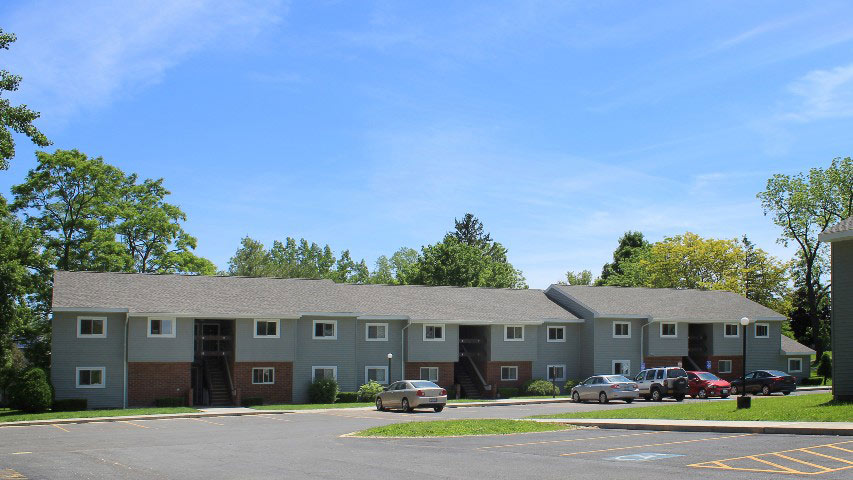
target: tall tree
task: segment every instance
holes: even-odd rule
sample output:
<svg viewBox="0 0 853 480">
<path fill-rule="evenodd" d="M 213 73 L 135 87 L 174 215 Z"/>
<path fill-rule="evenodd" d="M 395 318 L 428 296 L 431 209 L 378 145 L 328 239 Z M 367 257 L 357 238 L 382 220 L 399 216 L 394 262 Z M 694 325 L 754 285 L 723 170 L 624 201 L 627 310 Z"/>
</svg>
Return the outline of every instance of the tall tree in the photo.
<svg viewBox="0 0 853 480">
<path fill-rule="evenodd" d="M 453 236 L 449 235 L 441 242 L 423 247 L 422 252 L 412 275 L 407 282 L 414 284 L 514 288 L 527 288 L 521 272 L 508 263 L 495 261 L 490 254 L 480 248 L 463 243 Z"/>
<path fill-rule="evenodd" d="M 620 239 L 617 247 L 613 254 L 613 262 L 604 264 L 601 275 L 596 281 L 596 285 L 608 285 L 611 277 L 622 275 L 625 273 L 622 267 L 623 263 L 629 262 L 636 256 L 640 254 L 649 248 L 649 242 L 646 241 L 643 234 L 638 231 L 629 231 L 624 233 Z"/>
<path fill-rule="evenodd" d="M 256 277 L 268 276 L 269 268 L 270 263 L 269 254 L 265 249 L 262 243 L 247 236 L 241 240 L 241 246 L 229 260 L 228 274 L 237 276 Z"/>
<path fill-rule="evenodd" d="M 566 280 L 559 282 L 560 284 L 571 285 L 579 285 L 588 286 L 593 284 L 592 274 L 590 270 L 585 270 L 578 272 L 570 271 L 566 272 Z"/>
<path fill-rule="evenodd" d="M 853 215 L 853 161 L 849 158 L 835 158 L 827 169 L 813 168 L 806 174 L 801 173 L 794 175 L 777 174 L 768 180 L 766 190 L 757 194 L 763 206 L 765 215 L 770 215 L 775 223 L 783 230 L 778 241 L 787 246 L 793 242 L 803 266 L 799 272 L 806 296 L 806 311 L 811 329 L 811 345 L 820 357 L 826 346 L 821 334 L 821 304 L 828 295 L 831 287 L 828 280 L 822 279 L 819 267 L 828 255 L 826 246 L 818 239 L 819 233 L 835 223 Z"/>
<path fill-rule="evenodd" d="M 9 162 L 15 155 L 15 145 L 12 131 L 25 135 L 35 144 L 42 147 L 49 146 L 51 141 L 32 124 L 41 114 L 31 110 L 25 105 L 13 106 L 8 98 L 3 98 L 4 93 L 17 91 L 21 81 L 21 77 L 0 68 L 0 170 L 8 169 Z M 8 50 L 11 44 L 17 40 L 16 36 L 12 33 L 5 32 L 0 27 L 0 50 Z"/>
<path fill-rule="evenodd" d="M 376 259 L 374 270 L 370 276 L 369 283 L 376 284 L 394 284 L 395 280 L 393 270 L 393 266 L 387 256 L 382 255 Z"/>
<path fill-rule="evenodd" d="M 418 260 L 418 252 L 414 249 L 407 247 L 402 247 L 391 256 L 390 261 L 396 282 L 396 283 L 401 284 L 409 283 L 407 279 L 413 275 L 413 269 L 416 265 Z"/>
<path fill-rule="evenodd" d="M 91 159 L 77 150 L 58 150 L 54 153 L 37 152 L 38 166 L 29 172 L 24 183 L 11 188 L 15 198 L 12 209 L 22 213 L 28 225 L 38 228 L 47 236 L 47 247 L 57 253 L 57 268 L 65 270 L 90 269 L 89 260 L 93 251 L 114 252 L 117 244 L 114 232 L 105 232 L 111 225 L 116 210 L 104 207 L 114 203 L 120 192 L 124 179 L 123 173 L 117 168 L 105 163 L 101 157 Z M 116 270 L 127 270 L 127 259 L 119 259 L 107 265 L 100 265 L 101 269 Z"/>
</svg>

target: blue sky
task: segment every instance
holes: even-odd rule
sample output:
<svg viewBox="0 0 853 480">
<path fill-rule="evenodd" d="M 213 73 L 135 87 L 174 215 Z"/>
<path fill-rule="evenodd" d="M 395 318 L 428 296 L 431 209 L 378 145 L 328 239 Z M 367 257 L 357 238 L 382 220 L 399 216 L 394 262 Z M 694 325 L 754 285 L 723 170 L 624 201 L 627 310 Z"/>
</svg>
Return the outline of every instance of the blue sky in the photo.
<svg viewBox="0 0 853 480">
<path fill-rule="evenodd" d="M 775 243 L 779 231 L 764 214 L 755 196 L 773 173 L 796 173 L 853 153 L 853 34 L 850 2 L 652 2 L 453 2 L 313 2 L 192 0 L 181 2 L 4 1 L 0 7 L 1 26 L 20 38 L 10 51 L 0 52 L 0 65 L 24 77 L 22 88 L 12 98 L 43 113 L 38 124 L 58 148 L 75 148 L 146 177 L 165 177 L 173 201 L 188 213 L 187 231 L 199 238 L 199 252 L 223 268 L 245 234 L 267 243 L 290 236 L 303 237 L 373 262 L 379 255 L 438 241 L 466 211 L 477 214 L 534 288 L 561 280 L 566 270 L 590 269 L 597 274 L 625 230 L 641 230 L 652 240 L 687 231 L 725 239 L 747 234 L 761 247 L 785 259 L 793 252 Z M 9 172 L 0 172 L 0 188 L 4 193 L 34 166 L 34 148 L 21 138 Z"/>
</svg>

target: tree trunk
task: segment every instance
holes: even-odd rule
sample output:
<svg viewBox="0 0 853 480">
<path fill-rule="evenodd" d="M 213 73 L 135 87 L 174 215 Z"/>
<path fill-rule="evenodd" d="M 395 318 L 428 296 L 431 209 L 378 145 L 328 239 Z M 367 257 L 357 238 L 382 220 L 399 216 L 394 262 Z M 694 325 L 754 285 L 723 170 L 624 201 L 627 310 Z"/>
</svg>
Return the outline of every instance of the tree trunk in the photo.
<svg viewBox="0 0 853 480">
<path fill-rule="evenodd" d="M 816 358 L 820 359 L 824 351 L 823 343 L 820 334 L 820 327 L 819 308 L 817 295 L 812 278 L 813 274 L 811 262 L 807 262 L 806 275 L 805 282 L 806 280 L 807 296 L 808 314 L 812 331 L 811 337 L 812 339 L 812 347 L 816 352 Z"/>
</svg>

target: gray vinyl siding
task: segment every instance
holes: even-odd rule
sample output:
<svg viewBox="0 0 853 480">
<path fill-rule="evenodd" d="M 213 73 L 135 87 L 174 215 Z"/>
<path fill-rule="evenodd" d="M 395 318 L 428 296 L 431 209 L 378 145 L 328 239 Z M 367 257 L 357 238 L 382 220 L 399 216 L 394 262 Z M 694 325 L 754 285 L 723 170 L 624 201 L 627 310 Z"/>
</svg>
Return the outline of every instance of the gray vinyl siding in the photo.
<svg viewBox="0 0 853 480">
<path fill-rule="evenodd" d="M 853 240 L 841 240 L 831 243 L 832 267 L 832 292 L 831 296 L 832 308 L 832 333 L 831 337 L 833 357 L 833 393 L 837 396 L 853 397 L 853 351 L 851 347 L 853 343 Z"/>
<path fill-rule="evenodd" d="M 721 323 L 713 323 L 713 333 L 711 355 L 716 356 L 742 356 L 742 337 L 724 337 L 725 328 L 725 324 Z M 741 335 L 743 334 L 743 327 L 739 327 Z"/>
<path fill-rule="evenodd" d="M 413 323 L 406 329 L 407 345 L 406 362 L 457 362 L 459 359 L 459 332 L 458 325 L 452 324 L 444 323 L 445 341 L 424 341 L 424 333 L 423 328 L 424 324 L 420 323 Z"/>
<path fill-rule="evenodd" d="M 673 338 L 660 336 L 661 323 L 670 323 L 668 322 L 653 322 L 649 326 L 644 328 L 644 336 L 647 340 L 646 346 L 648 355 L 657 356 L 688 356 L 688 324 L 683 322 L 677 322 L 676 332 L 678 337 Z"/>
<path fill-rule="evenodd" d="M 593 370 L 589 375 L 602 374 L 610 374 L 612 370 L 612 360 L 626 360 L 630 361 L 631 374 L 639 372 L 641 364 L 640 351 L 641 340 L 640 335 L 640 328 L 647 321 L 640 319 L 613 319 L 599 318 L 594 320 L 595 325 L 594 334 L 594 344 L 595 352 Z M 631 323 L 631 338 L 613 338 L 612 334 L 614 321 Z"/>
<path fill-rule="evenodd" d="M 577 381 L 581 376 L 581 369 L 580 365 L 582 324 L 566 324 L 548 323 L 538 327 L 539 332 L 537 336 L 538 348 L 538 354 L 533 364 L 533 378 L 547 378 L 547 365 L 566 365 L 566 379 Z M 565 326 L 565 342 L 547 342 L 547 330 L 548 326 Z M 556 382 L 562 385 L 565 382 Z"/>
<path fill-rule="evenodd" d="M 124 342 L 125 314 L 81 313 L 58 312 L 53 315 L 52 326 L 51 381 L 54 388 L 56 399 L 86 398 L 89 408 L 119 408 L 123 406 L 124 386 Z M 77 338 L 77 316 L 107 317 L 107 338 Z M 76 388 L 76 367 L 105 367 L 105 388 Z"/>
<path fill-rule="evenodd" d="M 255 338 L 255 319 L 237 319 L 235 329 L 236 334 L 235 343 L 235 357 L 237 362 L 290 362 L 294 361 L 294 340 L 296 333 L 296 319 L 279 319 L 279 338 Z"/>
<path fill-rule="evenodd" d="M 354 391 L 357 387 L 356 383 L 359 376 L 357 371 L 356 340 L 357 321 L 353 318 L 327 318 L 303 317 L 296 322 L 296 335 L 294 339 L 295 349 L 295 358 L 293 368 L 293 402 L 298 403 L 304 403 L 308 401 L 307 391 L 312 381 L 312 366 L 337 366 L 337 380 L 341 391 Z M 337 339 L 329 340 L 313 339 L 313 320 L 337 320 Z"/>
<path fill-rule="evenodd" d="M 192 362 L 194 358 L 194 318 L 177 318 L 176 333 L 175 337 L 148 337 L 148 317 L 130 317 L 128 332 L 128 362 Z"/>
<path fill-rule="evenodd" d="M 810 363 L 811 355 L 786 355 L 782 354 L 780 358 L 777 369 L 788 373 L 798 379 L 798 383 L 804 378 L 808 378 L 810 375 L 810 370 L 811 366 Z M 791 372 L 788 367 L 788 358 L 800 358 L 802 367 L 801 372 Z"/>
<path fill-rule="evenodd" d="M 769 334 L 768 338 L 755 338 L 754 333 L 755 324 L 751 323 L 747 328 L 748 332 L 747 343 L 747 353 L 746 364 L 747 370 L 766 369 L 776 369 L 779 365 L 779 358 L 781 354 L 781 322 L 775 321 L 773 322 L 758 322 L 761 323 L 768 323 L 769 327 Z M 786 365 L 784 370 L 788 370 Z"/>
<path fill-rule="evenodd" d="M 365 376 L 365 366 L 388 367 L 387 353 L 391 353 L 393 357 L 391 364 L 390 377 L 392 381 L 402 380 L 402 330 L 407 322 L 398 320 L 357 320 L 357 326 L 356 337 L 357 341 L 356 348 L 357 365 L 355 390 L 361 385 L 367 383 Z M 366 341 L 366 327 L 367 323 L 386 323 L 388 327 L 388 341 Z"/>
<path fill-rule="evenodd" d="M 587 378 L 595 373 L 595 358 L 596 354 L 595 335 L 596 326 L 594 320 L 594 312 L 586 307 L 576 302 L 564 293 L 556 289 L 549 287 L 546 291 L 546 295 L 553 301 L 576 316 L 584 320 L 584 322 L 580 327 L 580 334 L 579 345 L 584 346 L 579 349 L 579 368 L 580 366 L 579 378 Z"/>
<path fill-rule="evenodd" d="M 504 330 L 506 326 L 512 326 L 512 324 L 505 325 L 492 325 L 490 329 L 490 361 L 533 361 L 537 358 L 538 344 L 538 339 L 540 326 L 534 325 L 523 325 L 524 330 L 523 341 L 506 341 Z"/>
</svg>

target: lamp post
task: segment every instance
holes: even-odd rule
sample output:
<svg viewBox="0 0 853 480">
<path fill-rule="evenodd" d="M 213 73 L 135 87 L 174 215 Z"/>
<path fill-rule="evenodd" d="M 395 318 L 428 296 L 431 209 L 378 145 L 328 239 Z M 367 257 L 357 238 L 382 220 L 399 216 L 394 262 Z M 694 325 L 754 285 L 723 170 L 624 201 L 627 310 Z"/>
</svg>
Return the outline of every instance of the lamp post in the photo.
<svg viewBox="0 0 853 480">
<path fill-rule="evenodd" d="M 388 369 L 386 381 L 389 386 L 391 383 L 391 373 L 393 354 L 388 352 L 387 356 L 388 360 Z"/>
<path fill-rule="evenodd" d="M 747 337 L 749 321 L 748 317 L 744 317 L 739 321 L 742 328 L 742 372 L 741 395 L 737 400 L 737 408 L 740 409 L 751 408 L 751 398 L 746 395 L 746 361 Z"/>
</svg>

